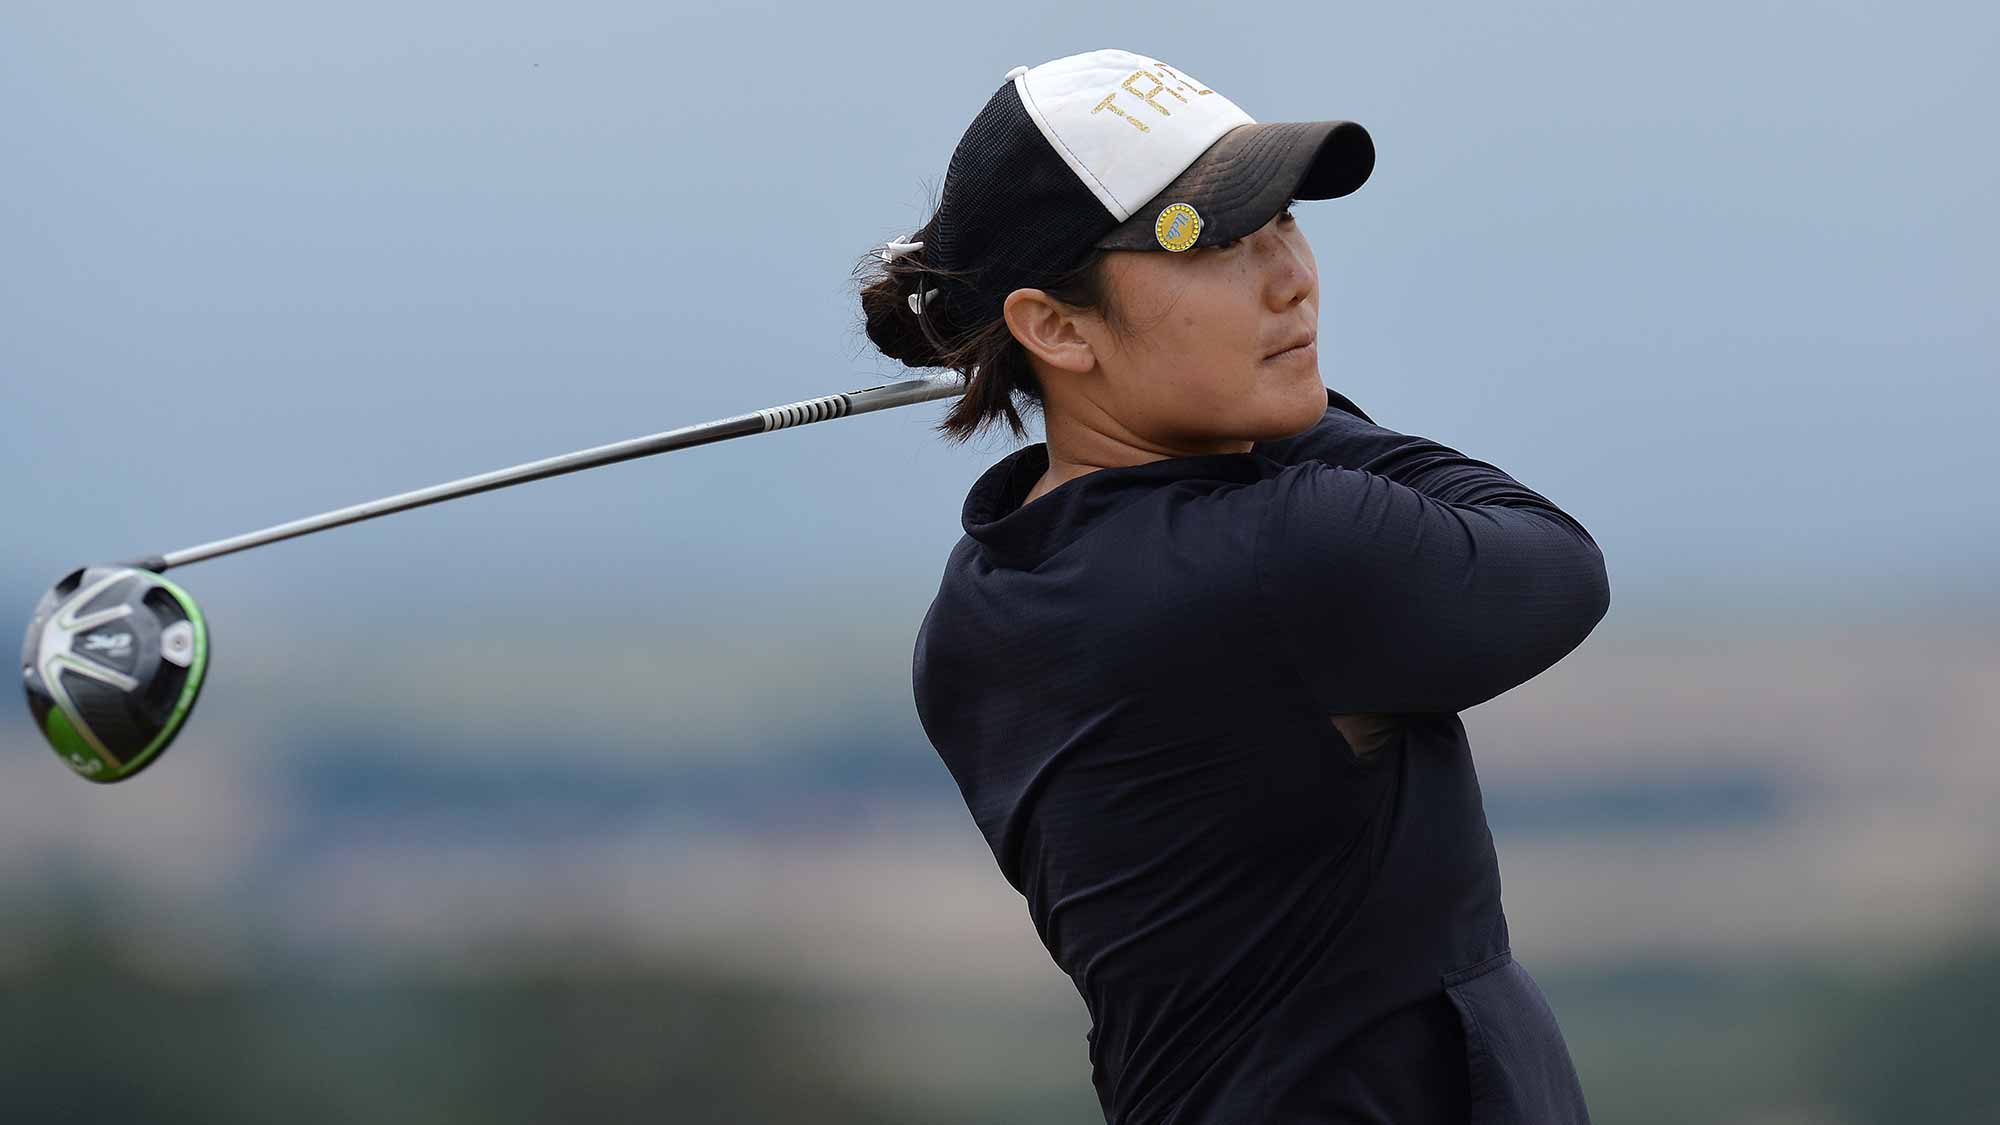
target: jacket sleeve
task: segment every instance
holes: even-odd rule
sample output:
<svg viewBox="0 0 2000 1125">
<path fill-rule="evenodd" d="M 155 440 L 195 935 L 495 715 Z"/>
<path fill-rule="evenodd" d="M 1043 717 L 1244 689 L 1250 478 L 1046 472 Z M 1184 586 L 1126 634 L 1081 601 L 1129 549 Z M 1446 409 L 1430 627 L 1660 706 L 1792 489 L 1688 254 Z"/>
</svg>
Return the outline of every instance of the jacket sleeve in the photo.
<svg viewBox="0 0 2000 1125">
<path fill-rule="evenodd" d="M 1339 404 L 1329 390 L 1329 409 L 1317 425 L 1300 435 L 1252 448 L 1289 466 L 1270 482 L 1253 553 L 1259 595 L 1284 657 L 1295 666 L 1316 706 L 1327 712 L 1457 712 L 1485 702 L 1543 672 L 1580 644 L 1609 609 L 1609 586 L 1602 553 L 1583 525 L 1496 467 L 1430 440 L 1388 430 Z"/>
</svg>

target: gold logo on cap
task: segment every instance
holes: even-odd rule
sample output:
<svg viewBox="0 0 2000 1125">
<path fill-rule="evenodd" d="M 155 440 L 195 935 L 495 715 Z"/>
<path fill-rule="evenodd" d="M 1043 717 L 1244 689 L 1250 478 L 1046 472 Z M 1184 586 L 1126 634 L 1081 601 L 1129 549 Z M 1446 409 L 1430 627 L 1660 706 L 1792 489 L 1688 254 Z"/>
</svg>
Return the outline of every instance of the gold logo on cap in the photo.
<svg viewBox="0 0 2000 1125">
<path fill-rule="evenodd" d="M 1172 204 L 1162 210 L 1156 219 L 1155 226 L 1156 239 L 1163 248 L 1172 252 L 1186 251 L 1194 245 L 1199 236 L 1202 225 L 1202 221 L 1197 211 L 1189 204 L 1183 202 Z"/>
</svg>

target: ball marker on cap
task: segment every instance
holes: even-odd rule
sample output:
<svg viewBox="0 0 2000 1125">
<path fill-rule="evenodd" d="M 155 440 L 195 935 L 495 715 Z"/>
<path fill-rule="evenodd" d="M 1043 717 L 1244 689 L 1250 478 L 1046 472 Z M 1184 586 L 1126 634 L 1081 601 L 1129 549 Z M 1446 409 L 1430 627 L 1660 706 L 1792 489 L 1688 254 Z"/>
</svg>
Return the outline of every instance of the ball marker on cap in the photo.
<svg viewBox="0 0 2000 1125">
<path fill-rule="evenodd" d="M 1183 252 L 1194 246 L 1200 234 L 1202 221 L 1197 211 L 1188 203 L 1178 202 L 1165 207 L 1159 214 L 1154 225 L 1156 239 L 1163 248 L 1172 252 Z"/>
</svg>

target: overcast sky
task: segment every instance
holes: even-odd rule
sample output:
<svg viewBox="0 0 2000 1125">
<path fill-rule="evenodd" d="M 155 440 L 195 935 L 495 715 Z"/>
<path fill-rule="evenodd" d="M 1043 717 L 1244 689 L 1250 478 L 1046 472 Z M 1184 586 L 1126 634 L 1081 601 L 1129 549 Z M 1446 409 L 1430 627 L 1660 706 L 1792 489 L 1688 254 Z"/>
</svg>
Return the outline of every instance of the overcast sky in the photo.
<svg viewBox="0 0 2000 1125">
<path fill-rule="evenodd" d="M 1380 154 L 1373 179 L 1353 196 L 1300 209 L 1322 269 L 1322 374 L 1382 422 L 1496 463 L 1578 516 L 1606 549 L 1617 611 L 1717 598 L 1868 602 L 1979 591 L 2000 553 L 1996 284 L 2000 19 L 1989 4 L 1195 5 L 789 5 L 703 10 L 687 4 L 24 4 L 0 7 L 0 511 L 0 572 L 13 621 L 72 562 L 160 551 L 518 461 L 900 377 L 859 334 L 848 269 L 872 245 L 916 227 L 958 136 L 1010 67 L 1110 45 L 1167 58 L 1266 121 L 1344 117 L 1369 126 Z M 879 605 L 914 628 L 954 539 L 964 489 L 1011 441 L 952 448 L 930 434 L 939 403 L 644 460 L 332 533 L 188 571 L 200 597 L 306 616 L 440 600 L 482 613 L 554 604 L 607 620 L 640 604 L 781 617 Z"/>
</svg>

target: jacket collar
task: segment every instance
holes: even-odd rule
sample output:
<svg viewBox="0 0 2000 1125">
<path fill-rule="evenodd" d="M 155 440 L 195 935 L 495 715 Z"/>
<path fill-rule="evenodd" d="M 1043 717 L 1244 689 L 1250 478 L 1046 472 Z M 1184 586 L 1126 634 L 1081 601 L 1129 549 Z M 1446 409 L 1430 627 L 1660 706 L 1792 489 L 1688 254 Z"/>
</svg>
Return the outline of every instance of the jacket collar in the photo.
<svg viewBox="0 0 2000 1125">
<path fill-rule="evenodd" d="M 1193 479 L 1251 483 L 1262 478 L 1271 459 L 1255 451 L 1162 459 L 1135 465 L 1103 468 L 1069 480 L 1023 507 L 1023 500 L 1048 467 L 1047 442 L 1037 442 L 1011 453 L 985 470 L 968 492 L 960 515 L 965 534 L 982 546 L 994 565 L 1030 570 L 1080 537 L 1090 528 L 1166 482 Z"/>
</svg>

